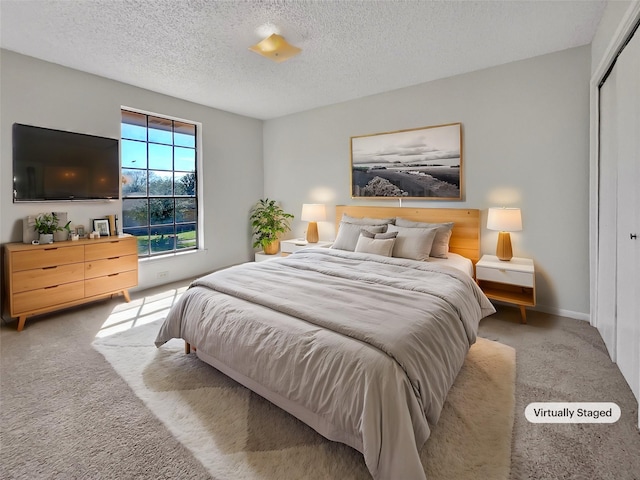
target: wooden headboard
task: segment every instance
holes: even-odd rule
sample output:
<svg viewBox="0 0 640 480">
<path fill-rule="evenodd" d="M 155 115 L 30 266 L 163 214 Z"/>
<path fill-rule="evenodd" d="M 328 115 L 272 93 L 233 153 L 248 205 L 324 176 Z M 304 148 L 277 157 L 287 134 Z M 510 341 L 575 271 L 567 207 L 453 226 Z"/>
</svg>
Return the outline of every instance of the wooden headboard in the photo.
<svg viewBox="0 0 640 480">
<path fill-rule="evenodd" d="M 353 206 L 337 205 L 335 222 L 337 232 L 343 213 L 355 217 L 382 218 L 401 217 L 410 221 L 434 223 L 454 222 L 450 244 L 450 251 L 470 259 L 474 264 L 480 259 L 480 211 L 476 209 L 434 208 L 381 207 L 365 206 Z"/>
</svg>

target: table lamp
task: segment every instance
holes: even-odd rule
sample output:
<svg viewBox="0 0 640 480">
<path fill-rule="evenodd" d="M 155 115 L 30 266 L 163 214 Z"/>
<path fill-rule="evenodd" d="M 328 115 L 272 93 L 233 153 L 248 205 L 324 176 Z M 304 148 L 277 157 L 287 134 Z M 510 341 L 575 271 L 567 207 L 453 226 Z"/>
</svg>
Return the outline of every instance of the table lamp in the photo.
<svg viewBox="0 0 640 480">
<path fill-rule="evenodd" d="M 312 243 L 317 243 L 319 239 L 318 233 L 317 222 L 326 220 L 326 212 L 324 204 L 303 204 L 301 216 L 301 220 L 309 222 L 307 229 L 306 238 L 307 242 Z"/>
<path fill-rule="evenodd" d="M 521 210 L 518 208 L 489 208 L 488 214 L 487 227 L 490 230 L 499 231 L 498 240 L 496 251 L 496 256 L 503 261 L 509 261 L 513 257 L 511 241 L 509 232 L 522 230 Z"/>
</svg>

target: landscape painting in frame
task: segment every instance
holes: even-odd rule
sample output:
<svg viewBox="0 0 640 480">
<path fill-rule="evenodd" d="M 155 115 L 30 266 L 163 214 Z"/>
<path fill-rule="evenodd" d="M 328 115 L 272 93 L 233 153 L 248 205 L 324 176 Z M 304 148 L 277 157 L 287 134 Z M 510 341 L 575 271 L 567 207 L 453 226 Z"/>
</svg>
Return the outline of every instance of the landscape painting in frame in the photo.
<svg viewBox="0 0 640 480">
<path fill-rule="evenodd" d="M 462 200 L 462 148 L 461 123 L 455 123 L 393 132 L 351 137 L 351 168 L 352 198 L 400 198 L 430 200 Z"/>
</svg>

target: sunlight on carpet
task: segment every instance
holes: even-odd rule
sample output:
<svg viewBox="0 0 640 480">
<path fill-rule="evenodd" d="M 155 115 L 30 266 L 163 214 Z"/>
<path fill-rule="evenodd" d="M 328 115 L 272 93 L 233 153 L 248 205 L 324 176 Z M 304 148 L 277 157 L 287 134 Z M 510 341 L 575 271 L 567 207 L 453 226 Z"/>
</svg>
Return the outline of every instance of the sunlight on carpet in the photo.
<svg viewBox="0 0 640 480">
<path fill-rule="evenodd" d="M 169 289 L 165 291 L 144 297 L 139 299 L 135 299 L 128 303 L 119 304 L 114 308 L 97 333 L 95 338 L 104 338 L 137 327 L 151 323 L 165 318 L 170 309 L 188 287 L 184 287 Z"/>
</svg>

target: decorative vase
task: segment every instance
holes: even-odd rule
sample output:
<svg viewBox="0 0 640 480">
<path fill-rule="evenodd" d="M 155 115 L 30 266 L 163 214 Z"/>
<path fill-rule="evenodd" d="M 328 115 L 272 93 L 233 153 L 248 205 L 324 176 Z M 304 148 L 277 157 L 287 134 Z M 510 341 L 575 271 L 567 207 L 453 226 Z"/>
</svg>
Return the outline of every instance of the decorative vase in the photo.
<svg viewBox="0 0 640 480">
<path fill-rule="evenodd" d="M 53 234 L 40 234 L 39 237 L 39 243 L 42 244 L 50 244 L 54 242 Z"/>
<path fill-rule="evenodd" d="M 61 231 L 54 232 L 53 237 L 53 241 L 56 242 L 67 241 L 68 239 L 68 231 L 65 230 Z"/>
<path fill-rule="evenodd" d="M 280 244 L 279 240 L 276 240 L 264 246 L 264 253 L 268 255 L 273 255 L 278 253 Z"/>
</svg>

